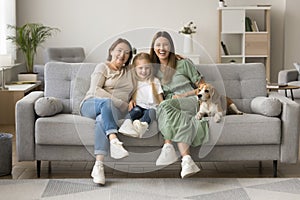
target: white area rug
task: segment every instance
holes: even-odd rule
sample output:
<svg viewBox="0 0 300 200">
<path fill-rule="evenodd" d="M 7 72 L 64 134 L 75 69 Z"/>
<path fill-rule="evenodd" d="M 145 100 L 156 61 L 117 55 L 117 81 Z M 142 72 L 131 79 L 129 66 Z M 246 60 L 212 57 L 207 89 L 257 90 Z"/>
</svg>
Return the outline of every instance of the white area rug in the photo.
<svg viewBox="0 0 300 200">
<path fill-rule="evenodd" d="M 300 199 L 300 179 L 296 178 L 282 179 L 284 178 L 200 178 L 178 179 L 173 178 L 163 179 L 152 179 L 130 178 L 118 179 L 107 179 L 107 183 L 104 187 L 100 187 L 94 184 L 91 179 L 40 179 L 14 180 L 0 179 L 0 199 L 7 200 L 18 200 L 35 199 L 52 200 L 57 199 L 68 200 L 81 199 L 120 200 L 176 200 L 180 199 L 207 200 L 266 200 L 270 199 L 275 200 L 293 200 Z"/>
</svg>

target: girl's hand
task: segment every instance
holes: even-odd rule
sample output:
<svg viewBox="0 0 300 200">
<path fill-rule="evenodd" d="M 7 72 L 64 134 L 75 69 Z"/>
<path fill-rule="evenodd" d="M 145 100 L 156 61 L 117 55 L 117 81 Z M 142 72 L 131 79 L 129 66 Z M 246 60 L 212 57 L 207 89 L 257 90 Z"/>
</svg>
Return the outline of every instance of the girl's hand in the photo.
<svg viewBox="0 0 300 200">
<path fill-rule="evenodd" d="M 132 99 L 129 103 L 128 107 L 128 111 L 131 111 L 133 107 L 137 106 L 136 105 L 136 102 L 133 100 Z"/>
</svg>

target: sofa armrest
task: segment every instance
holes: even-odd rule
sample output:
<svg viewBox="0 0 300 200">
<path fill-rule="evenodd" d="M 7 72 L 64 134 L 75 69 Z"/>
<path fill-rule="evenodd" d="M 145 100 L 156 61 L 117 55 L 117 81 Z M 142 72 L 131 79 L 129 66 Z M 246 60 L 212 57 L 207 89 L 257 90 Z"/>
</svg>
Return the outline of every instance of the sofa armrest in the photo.
<svg viewBox="0 0 300 200">
<path fill-rule="evenodd" d="M 282 83 L 287 84 L 289 82 L 293 81 L 297 81 L 298 79 L 298 74 L 299 74 L 297 70 L 295 69 L 291 69 L 287 70 L 281 70 L 278 75 L 278 83 Z"/>
<path fill-rule="evenodd" d="M 35 125 L 36 115 L 34 109 L 34 104 L 37 99 L 44 96 L 44 92 L 42 91 L 35 91 L 30 93 L 24 97 L 16 103 L 16 119 L 15 117 L 16 123 L 16 144 L 18 159 L 20 161 L 24 161 L 35 160 Z"/>
<path fill-rule="evenodd" d="M 281 154 L 280 161 L 284 163 L 296 163 L 298 159 L 299 143 L 299 137 L 300 109 L 300 105 L 290 99 L 279 94 L 275 92 L 271 92 L 269 96 L 276 98 L 280 100 L 282 104 L 282 109 L 281 120 L 282 124 L 281 129 L 282 129 L 281 144 Z"/>
</svg>

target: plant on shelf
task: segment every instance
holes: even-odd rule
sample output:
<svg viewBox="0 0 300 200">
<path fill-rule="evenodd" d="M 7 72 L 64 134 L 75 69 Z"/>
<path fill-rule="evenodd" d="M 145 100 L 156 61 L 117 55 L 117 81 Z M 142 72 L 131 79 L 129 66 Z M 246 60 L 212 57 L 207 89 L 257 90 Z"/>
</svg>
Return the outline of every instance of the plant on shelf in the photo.
<svg viewBox="0 0 300 200">
<path fill-rule="evenodd" d="M 192 22 L 190 22 L 183 26 L 179 32 L 179 33 L 186 34 L 191 34 L 196 33 L 196 28 L 197 28 L 195 24 L 191 21 Z"/>
<path fill-rule="evenodd" d="M 20 27 L 9 25 L 8 24 L 8 28 L 13 29 L 16 31 L 15 35 L 11 36 L 7 36 L 7 40 L 11 40 L 16 46 L 19 50 L 20 49 L 24 56 L 26 64 L 27 72 L 29 73 L 33 73 L 33 68 L 35 56 L 37 52 L 37 48 L 56 32 L 61 30 L 57 28 L 55 28 L 49 27 L 39 23 L 28 23 Z"/>
</svg>

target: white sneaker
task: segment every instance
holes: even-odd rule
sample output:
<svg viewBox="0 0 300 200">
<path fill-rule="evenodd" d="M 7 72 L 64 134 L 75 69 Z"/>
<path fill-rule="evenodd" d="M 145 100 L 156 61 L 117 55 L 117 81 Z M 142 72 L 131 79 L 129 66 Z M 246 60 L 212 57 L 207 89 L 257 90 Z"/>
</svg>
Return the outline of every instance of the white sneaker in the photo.
<svg viewBox="0 0 300 200">
<path fill-rule="evenodd" d="M 189 155 L 187 155 L 183 157 L 182 160 L 181 167 L 182 165 L 181 176 L 183 178 L 185 178 L 190 176 L 200 171 L 200 168 L 197 166 Z"/>
<path fill-rule="evenodd" d="M 121 145 L 124 144 L 117 139 L 119 138 L 115 138 L 110 141 L 110 153 L 112 158 L 116 159 L 120 159 L 125 157 L 129 155 L 128 151 L 124 149 L 125 148 Z"/>
<path fill-rule="evenodd" d="M 91 175 L 93 178 L 93 182 L 97 184 L 104 185 L 105 183 L 104 167 L 102 162 L 98 163 L 96 163 L 100 161 L 96 161 L 95 166 L 94 164 L 93 169 Z"/>
<path fill-rule="evenodd" d="M 134 120 L 133 122 L 133 126 L 136 131 L 137 132 L 139 136 L 137 137 L 142 138 L 146 131 L 147 131 L 148 127 L 149 126 L 147 122 L 142 122 L 139 120 Z"/>
<path fill-rule="evenodd" d="M 131 120 L 130 119 L 126 119 L 121 126 L 118 131 L 124 135 L 132 137 L 138 137 L 139 135 L 136 131 L 133 125 Z"/>
<path fill-rule="evenodd" d="M 156 161 L 156 165 L 158 166 L 165 165 L 169 165 L 177 161 L 178 159 L 177 155 L 174 148 L 172 144 L 167 143 L 165 143 L 158 158 Z"/>
</svg>

